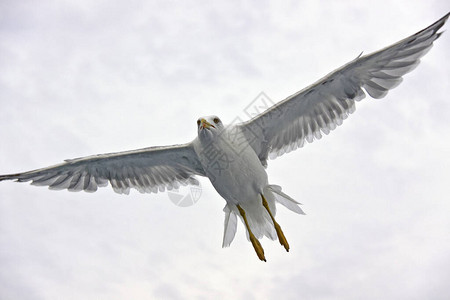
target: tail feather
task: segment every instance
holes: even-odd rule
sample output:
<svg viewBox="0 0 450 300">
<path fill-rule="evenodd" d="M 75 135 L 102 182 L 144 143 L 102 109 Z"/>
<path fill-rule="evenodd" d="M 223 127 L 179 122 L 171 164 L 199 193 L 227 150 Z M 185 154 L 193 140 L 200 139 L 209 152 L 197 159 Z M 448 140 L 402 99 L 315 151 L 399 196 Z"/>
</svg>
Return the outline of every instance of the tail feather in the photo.
<svg viewBox="0 0 450 300">
<path fill-rule="evenodd" d="M 250 229 L 257 239 L 259 239 L 265 236 L 272 240 L 276 240 L 277 237 L 274 225 L 267 211 L 262 204 L 262 199 L 259 195 L 258 200 L 252 203 L 246 203 L 240 206 L 246 211 L 247 222 L 248 221 Z M 276 211 L 275 202 L 273 194 L 264 193 L 266 199 L 268 203 L 270 210 L 275 217 Z M 246 230 L 247 238 L 249 241 L 249 234 Z M 240 221 L 244 222 L 242 216 Z"/>
<path fill-rule="evenodd" d="M 225 212 L 224 231 L 223 242 L 222 247 L 229 247 L 235 236 L 237 229 L 237 219 L 236 212 L 232 211 L 229 206 L 228 204 L 224 207 L 223 211 Z"/>
<path fill-rule="evenodd" d="M 269 185 L 268 188 L 275 196 L 276 201 L 284 206 L 290 210 L 296 213 L 305 215 L 304 211 L 300 208 L 301 203 L 298 202 L 283 192 L 282 191 L 281 187 L 277 185 Z"/>
</svg>

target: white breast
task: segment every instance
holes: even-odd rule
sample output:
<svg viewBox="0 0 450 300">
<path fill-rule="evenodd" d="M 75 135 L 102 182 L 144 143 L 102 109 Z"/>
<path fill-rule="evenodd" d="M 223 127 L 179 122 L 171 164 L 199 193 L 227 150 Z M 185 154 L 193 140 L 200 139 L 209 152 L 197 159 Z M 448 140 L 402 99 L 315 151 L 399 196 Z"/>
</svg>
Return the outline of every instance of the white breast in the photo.
<svg viewBox="0 0 450 300">
<path fill-rule="evenodd" d="M 267 175 L 265 170 L 256 154 L 239 128 L 232 126 L 226 128 L 219 134 L 207 140 L 199 141 L 195 148 L 206 173 L 218 193 L 228 202 L 235 204 L 258 200 L 260 194 L 268 183 Z"/>
</svg>

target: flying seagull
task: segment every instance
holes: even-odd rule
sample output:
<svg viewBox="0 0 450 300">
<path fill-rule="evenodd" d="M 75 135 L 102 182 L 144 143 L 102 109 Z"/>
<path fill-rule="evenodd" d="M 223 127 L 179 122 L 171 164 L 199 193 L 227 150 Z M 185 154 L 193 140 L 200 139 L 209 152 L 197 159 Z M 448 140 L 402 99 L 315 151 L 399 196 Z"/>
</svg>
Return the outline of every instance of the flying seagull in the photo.
<svg viewBox="0 0 450 300">
<path fill-rule="evenodd" d="M 415 34 L 377 52 L 358 57 L 306 88 L 280 102 L 248 121 L 238 124 L 224 125 L 218 116 L 202 116 L 197 120 L 198 136 L 187 144 L 159 147 L 152 147 L 124 152 L 103 154 L 67 160 L 61 164 L 27 172 L 0 176 L 0 180 L 31 181 L 32 185 L 47 186 L 51 189 L 60 190 L 95 192 L 97 188 L 106 186 L 110 183 L 115 192 L 128 194 L 132 187 L 142 193 L 156 193 L 177 188 L 181 185 L 199 185 L 196 175 L 208 177 L 216 190 L 226 200 L 223 247 L 229 246 L 233 240 L 237 229 L 237 216 L 241 219 L 246 229 L 247 237 L 252 244 L 260 260 L 266 261 L 259 239 L 265 236 L 273 240 L 277 239 L 288 252 L 289 244 L 280 226 L 275 219 L 277 202 L 296 213 L 303 214 L 299 203 L 284 193 L 280 186 L 269 184 L 266 170 L 268 158 L 273 159 L 320 138 L 334 129 L 355 110 L 355 102 L 363 99 L 368 94 L 373 98 L 382 98 L 402 81 L 402 76 L 411 71 L 419 64 L 420 58 L 428 52 L 435 41 L 443 33 L 438 31 L 448 19 L 449 13 L 435 23 Z"/>
</svg>

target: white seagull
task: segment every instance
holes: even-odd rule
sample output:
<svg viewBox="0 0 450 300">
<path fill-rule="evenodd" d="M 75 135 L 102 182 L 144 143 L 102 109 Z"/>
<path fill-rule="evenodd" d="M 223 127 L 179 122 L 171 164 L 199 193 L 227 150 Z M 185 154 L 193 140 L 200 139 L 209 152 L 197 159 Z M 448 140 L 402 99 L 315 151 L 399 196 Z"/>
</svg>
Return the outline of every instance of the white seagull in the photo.
<svg viewBox="0 0 450 300">
<path fill-rule="evenodd" d="M 437 32 L 450 16 L 448 12 L 443 18 L 415 34 L 372 54 L 360 56 L 306 88 L 283 100 L 261 114 L 246 122 L 227 126 L 216 116 L 201 117 L 197 120 L 198 136 L 187 144 L 159 147 L 151 147 L 137 150 L 99 155 L 67 160 L 61 164 L 27 172 L 0 176 L 0 180 L 32 181 L 32 185 L 47 186 L 51 189 L 60 190 L 95 192 L 98 187 L 106 186 L 110 183 L 115 192 L 128 194 L 131 187 L 142 193 L 155 193 L 173 189 L 186 184 L 199 185 L 195 175 L 208 177 L 219 194 L 226 200 L 223 247 L 230 246 L 236 232 L 238 215 L 246 227 L 247 237 L 251 242 L 260 260 L 266 261 L 263 248 L 257 239 L 265 236 L 273 240 L 277 238 L 282 246 L 289 252 L 289 245 L 279 225 L 275 220 L 277 202 L 297 213 L 304 214 L 298 203 L 283 192 L 279 186 L 269 184 L 266 168 L 268 158 L 275 158 L 303 146 L 306 141 L 310 143 L 333 130 L 355 110 L 355 101 L 360 101 L 368 94 L 374 98 L 382 98 L 402 81 L 402 76 L 415 68 L 420 63 L 420 58 L 428 52 L 437 38 L 443 33 Z"/>
</svg>

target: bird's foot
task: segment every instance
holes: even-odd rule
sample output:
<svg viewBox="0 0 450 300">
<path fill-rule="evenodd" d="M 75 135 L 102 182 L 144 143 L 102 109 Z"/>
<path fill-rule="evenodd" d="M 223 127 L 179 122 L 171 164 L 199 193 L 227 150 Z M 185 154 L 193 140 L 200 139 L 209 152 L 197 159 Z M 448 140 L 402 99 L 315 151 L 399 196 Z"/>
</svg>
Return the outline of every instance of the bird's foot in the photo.
<svg viewBox="0 0 450 300">
<path fill-rule="evenodd" d="M 266 209 L 269 214 L 272 221 L 274 225 L 280 244 L 285 248 L 288 253 L 290 248 L 290 247 L 280 226 L 275 220 L 275 219 L 271 211 L 270 210 L 268 203 L 263 194 L 261 194 L 262 199 L 262 203 L 263 205 Z"/>
<path fill-rule="evenodd" d="M 253 246 L 258 257 L 261 261 L 265 261 L 266 262 L 265 256 L 264 255 L 264 251 L 258 239 L 252 234 L 250 234 L 250 240 Z"/>
<path fill-rule="evenodd" d="M 280 243 L 286 250 L 288 253 L 290 248 L 286 238 L 280 226 L 276 221 L 274 224 L 277 235 Z"/>
<path fill-rule="evenodd" d="M 239 212 L 243 218 L 245 225 L 249 234 L 249 237 L 252 244 L 257 254 L 259 259 L 266 262 L 265 256 L 264 255 L 264 251 L 260 243 L 256 237 L 255 237 L 250 228 L 247 220 L 245 211 L 242 209 L 240 205 L 237 205 Z"/>
</svg>

